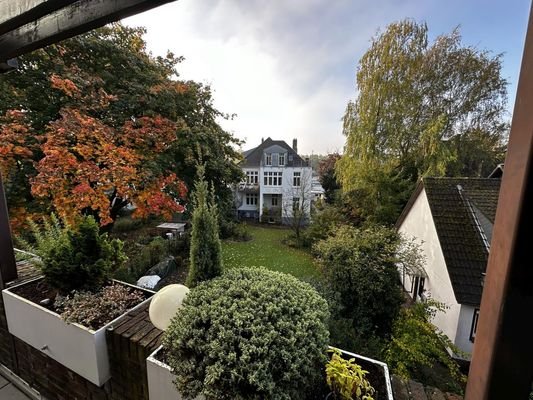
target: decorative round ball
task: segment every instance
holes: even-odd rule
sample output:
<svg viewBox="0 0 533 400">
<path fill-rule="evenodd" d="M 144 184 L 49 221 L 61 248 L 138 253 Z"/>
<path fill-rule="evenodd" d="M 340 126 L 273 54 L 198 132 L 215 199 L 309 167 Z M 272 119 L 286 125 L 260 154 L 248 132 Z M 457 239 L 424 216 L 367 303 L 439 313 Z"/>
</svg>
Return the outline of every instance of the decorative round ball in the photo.
<svg viewBox="0 0 533 400">
<path fill-rule="evenodd" d="M 165 330 L 169 325 L 172 318 L 174 317 L 181 306 L 184 299 L 190 291 L 186 286 L 179 284 L 172 284 L 166 286 L 161 289 L 153 296 L 149 309 L 149 317 L 154 326 L 161 330 Z"/>
</svg>

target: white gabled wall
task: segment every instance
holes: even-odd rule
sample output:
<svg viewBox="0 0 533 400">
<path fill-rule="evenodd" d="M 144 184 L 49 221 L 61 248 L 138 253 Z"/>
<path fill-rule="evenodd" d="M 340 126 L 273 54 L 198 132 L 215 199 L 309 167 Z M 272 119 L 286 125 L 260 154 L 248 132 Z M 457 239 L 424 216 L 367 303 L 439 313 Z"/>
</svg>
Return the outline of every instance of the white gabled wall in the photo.
<svg viewBox="0 0 533 400">
<path fill-rule="evenodd" d="M 445 304 L 450 308 L 443 312 L 437 313 L 433 323 L 442 331 L 463 351 L 471 352 L 471 347 L 466 344 L 462 334 L 466 316 L 460 319 L 461 311 L 464 306 L 457 303 L 447 269 L 425 190 L 423 188 L 398 230 L 409 238 L 414 237 L 419 244 L 426 258 L 425 270 L 428 276 L 425 281 L 424 287 L 427 295 L 436 300 Z M 409 293 L 411 286 L 410 281 L 406 277 L 405 288 Z M 462 324 L 459 331 L 459 320 Z"/>
</svg>

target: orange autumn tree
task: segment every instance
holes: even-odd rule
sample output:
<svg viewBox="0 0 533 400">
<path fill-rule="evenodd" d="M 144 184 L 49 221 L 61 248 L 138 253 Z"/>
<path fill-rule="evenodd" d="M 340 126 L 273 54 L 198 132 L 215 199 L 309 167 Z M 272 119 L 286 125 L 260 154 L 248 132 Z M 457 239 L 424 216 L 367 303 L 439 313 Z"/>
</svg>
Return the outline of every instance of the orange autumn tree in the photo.
<svg viewBox="0 0 533 400">
<path fill-rule="evenodd" d="M 157 161 L 176 140 L 177 124 L 161 116 L 147 116 L 128 121 L 120 127 L 116 128 L 93 116 L 115 99 L 97 87 L 100 82 L 93 80 L 80 80 L 87 86 L 80 88 L 73 81 L 53 75 L 51 79 L 52 86 L 75 100 L 76 107 L 68 106 L 60 109 L 60 118 L 50 123 L 40 139 L 40 148 L 44 155 L 36 164 L 37 175 L 31 179 L 31 191 L 34 196 L 49 199 L 57 212 L 70 220 L 81 213 L 96 215 L 103 226 L 113 222 L 121 209 L 130 204 L 135 206 L 134 216 L 143 217 L 153 214 L 170 218 L 173 213 L 184 211 L 183 203 L 187 192 L 185 185 L 174 173 L 161 169 Z"/>
<path fill-rule="evenodd" d="M 14 229 L 18 229 L 32 213 L 26 206 L 26 200 L 30 193 L 25 193 L 23 182 L 28 174 L 28 170 L 32 168 L 33 146 L 31 141 L 33 134 L 31 127 L 27 126 L 25 113 L 18 110 L 8 110 L 4 116 L 0 117 L 0 174 L 2 175 L 6 191 L 12 202 L 10 209 L 15 218 L 12 218 L 11 222 Z"/>
</svg>

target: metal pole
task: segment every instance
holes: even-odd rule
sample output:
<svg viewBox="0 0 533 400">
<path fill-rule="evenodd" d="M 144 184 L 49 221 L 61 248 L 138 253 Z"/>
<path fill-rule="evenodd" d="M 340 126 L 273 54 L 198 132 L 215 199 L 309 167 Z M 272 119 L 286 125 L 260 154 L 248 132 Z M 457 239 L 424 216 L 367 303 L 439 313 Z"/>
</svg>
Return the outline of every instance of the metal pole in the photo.
<svg viewBox="0 0 533 400">
<path fill-rule="evenodd" d="M 533 6 L 529 20 L 507 154 L 496 216 L 481 305 L 478 326 L 466 392 L 465 400 L 475 400 L 528 399 L 533 376 L 533 337 L 528 325 L 533 307 L 533 256 L 531 252 L 531 228 L 533 220 L 533 172 L 532 167 L 533 153 Z"/>
</svg>

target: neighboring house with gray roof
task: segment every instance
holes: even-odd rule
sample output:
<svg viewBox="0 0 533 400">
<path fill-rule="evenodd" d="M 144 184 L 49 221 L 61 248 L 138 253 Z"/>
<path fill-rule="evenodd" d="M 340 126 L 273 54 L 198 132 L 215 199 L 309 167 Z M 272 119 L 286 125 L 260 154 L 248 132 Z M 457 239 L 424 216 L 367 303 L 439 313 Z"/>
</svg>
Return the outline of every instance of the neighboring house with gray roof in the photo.
<svg viewBox="0 0 533 400">
<path fill-rule="evenodd" d="M 300 210 L 307 218 L 310 214 L 312 181 L 312 172 L 308 161 L 301 158 L 297 152 L 297 139 L 293 140 L 292 148 L 284 141 L 267 138 L 259 146 L 243 152 L 244 159 L 240 165 L 247 179 L 237 186 L 234 191 L 237 211 L 239 219 L 252 219 L 277 222 L 282 221 L 286 223 L 290 222 L 295 214 L 293 210 Z"/>
<path fill-rule="evenodd" d="M 407 237 L 413 237 L 420 245 L 426 259 L 425 271 L 413 272 L 400 271 L 402 282 L 405 289 L 416 301 L 428 296 L 449 306 L 446 312 L 437 314 L 433 322 L 441 330 L 464 352 L 471 353 L 476 331 L 485 271 L 487 263 L 501 180 L 497 178 L 423 178 L 418 185 L 396 224 L 396 229 Z"/>
</svg>

